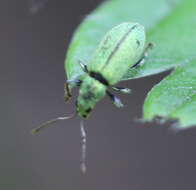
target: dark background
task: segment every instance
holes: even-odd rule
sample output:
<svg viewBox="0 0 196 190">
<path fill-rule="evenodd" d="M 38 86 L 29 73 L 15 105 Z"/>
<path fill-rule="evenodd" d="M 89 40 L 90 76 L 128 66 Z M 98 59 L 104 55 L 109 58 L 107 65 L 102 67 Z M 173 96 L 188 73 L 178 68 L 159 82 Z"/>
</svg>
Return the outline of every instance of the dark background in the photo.
<svg viewBox="0 0 196 190">
<path fill-rule="evenodd" d="M 121 98 L 126 105 L 124 109 L 116 109 L 107 98 L 98 104 L 91 117 L 85 123 L 88 135 L 88 155 L 87 159 L 88 171 L 86 175 L 82 175 L 79 169 L 80 147 L 79 118 L 59 123 L 55 126 L 37 135 L 31 136 L 30 130 L 44 121 L 65 114 L 71 114 L 74 110 L 74 103 L 66 105 L 63 98 L 63 85 L 65 80 L 64 67 L 64 59 L 66 50 L 73 32 L 84 16 L 98 4 L 101 0 L 87 0 L 83 1 L 73 0 L 46 0 L 45 5 L 36 11 L 36 6 L 32 7 L 32 1 L 22 0 L 1 0 L 0 5 L 0 87 L 1 96 L 0 101 L 0 146 L 0 190 L 52 190 L 56 189 L 81 190 L 98 190 L 102 189 L 109 190 L 175 190 L 196 190 L 196 170 L 195 163 L 196 159 L 195 138 L 196 130 L 194 129 L 175 134 L 168 131 L 168 125 L 148 124 L 142 124 L 134 121 L 135 118 L 140 118 L 142 114 L 142 104 L 148 91 L 168 73 L 125 82 L 120 85 L 130 87 L 133 91 L 131 95 L 122 95 Z"/>
</svg>

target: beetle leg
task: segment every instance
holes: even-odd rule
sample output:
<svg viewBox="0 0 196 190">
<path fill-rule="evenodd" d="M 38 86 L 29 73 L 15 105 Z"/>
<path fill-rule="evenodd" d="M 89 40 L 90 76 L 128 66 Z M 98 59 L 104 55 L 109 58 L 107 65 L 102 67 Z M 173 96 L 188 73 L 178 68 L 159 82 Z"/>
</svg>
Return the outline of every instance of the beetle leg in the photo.
<svg viewBox="0 0 196 190">
<path fill-rule="evenodd" d="M 73 88 L 75 86 L 80 86 L 82 81 L 77 79 L 72 79 L 74 80 L 67 80 L 64 85 L 64 97 L 66 102 L 68 102 L 72 96 L 71 92 L 71 88 Z"/>
<path fill-rule="evenodd" d="M 112 86 L 112 89 L 118 92 L 125 93 L 123 94 L 127 94 L 131 93 L 131 89 L 127 88 L 119 87 Z"/>
<path fill-rule="evenodd" d="M 106 92 L 107 94 L 110 98 L 116 107 L 117 106 L 118 108 L 122 108 L 124 106 L 119 98 L 118 98 L 112 94 L 107 90 Z"/>
<path fill-rule="evenodd" d="M 82 81 L 78 79 L 75 79 L 71 80 L 67 80 L 66 83 L 71 85 L 73 87 L 78 86 L 79 87 L 81 85 Z"/>
<path fill-rule="evenodd" d="M 143 65 L 145 61 L 148 56 L 148 52 L 150 48 L 151 50 L 153 48 L 153 44 L 152 43 L 148 43 L 144 51 L 143 56 L 130 68 L 137 68 L 138 66 L 142 66 Z"/>
<path fill-rule="evenodd" d="M 66 82 L 64 85 L 64 97 L 66 102 L 68 102 L 72 96 L 70 86 L 69 88 L 69 83 Z"/>
<path fill-rule="evenodd" d="M 86 64 L 84 63 L 80 60 L 79 59 L 79 63 L 82 69 L 85 73 L 88 73 L 89 72 Z"/>
</svg>

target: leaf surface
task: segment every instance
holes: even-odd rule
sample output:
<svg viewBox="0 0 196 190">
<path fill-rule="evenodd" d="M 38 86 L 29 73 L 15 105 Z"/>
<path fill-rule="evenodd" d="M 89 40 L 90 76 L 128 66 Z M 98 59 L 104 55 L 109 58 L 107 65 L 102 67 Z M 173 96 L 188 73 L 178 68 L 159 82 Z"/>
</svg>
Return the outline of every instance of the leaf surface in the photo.
<svg viewBox="0 0 196 190">
<path fill-rule="evenodd" d="M 144 120 L 150 121 L 156 116 L 160 116 L 166 119 L 178 119 L 178 128 L 185 128 L 196 125 L 196 4 L 195 0 L 148 0 L 144 1 L 140 0 L 110 0 L 101 4 L 98 8 L 85 18 L 76 31 L 74 35 L 68 51 L 65 63 L 66 71 L 68 79 L 74 78 L 75 76 L 83 73 L 77 61 L 81 60 L 87 64 L 92 54 L 95 50 L 99 42 L 107 31 L 116 25 L 126 21 L 137 22 L 145 26 L 147 34 L 147 41 L 154 43 L 154 48 L 148 51 L 149 55 L 144 65 L 134 69 L 130 69 L 122 79 L 125 80 L 142 77 L 158 73 L 166 70 L 173 69 L 172 73 L 153 88 L 149 93 L 144 103 L 143 112 L 143 116 Z"/>
</svg>

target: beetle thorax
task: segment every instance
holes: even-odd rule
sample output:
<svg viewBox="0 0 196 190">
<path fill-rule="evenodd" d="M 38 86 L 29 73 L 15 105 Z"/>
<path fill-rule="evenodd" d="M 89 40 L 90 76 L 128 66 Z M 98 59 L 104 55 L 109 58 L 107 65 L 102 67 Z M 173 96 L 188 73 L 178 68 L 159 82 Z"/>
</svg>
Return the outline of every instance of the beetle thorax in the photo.
<svg viewBox="0 0 196 190">
<path fill-rule="evenodd" d="M 87 76 L 83 79 L 79 92 L 79 94 L 77 102 L 77 114 L 83 118 L 87 118 L 89 115 L 91 111 L 95 106 L 97 102 L 103 98 L 105 96 L 106 86 L 101 83 L 95 79 L 89 76 Z"/>
</svg>

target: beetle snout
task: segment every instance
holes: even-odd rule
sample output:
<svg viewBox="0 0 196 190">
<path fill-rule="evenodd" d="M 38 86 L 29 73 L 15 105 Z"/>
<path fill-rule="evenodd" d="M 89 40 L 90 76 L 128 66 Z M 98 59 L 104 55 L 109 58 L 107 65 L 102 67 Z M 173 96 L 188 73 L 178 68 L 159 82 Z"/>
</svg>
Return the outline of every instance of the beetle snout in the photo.
<svg viewBox="0 0 196 190">
<path fill-rule="evenodd" d="M 93 109 L 89 108 L 83 112 L 82 116 L 83 118 L 87 118 L 90 114 L 90 113 L 92 110 Z"/>
<path fill-rule="evenodd" d="M 88 117 L 90 114 L 92 110 L 92 108 L 86 104 L 80 104 L 76 103 L 76 111 L 79 116 L 83 118 L 88 118 Z"/>
</svg>

